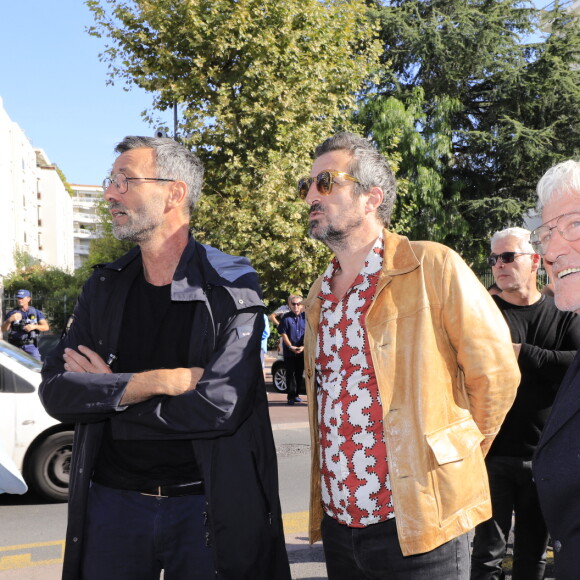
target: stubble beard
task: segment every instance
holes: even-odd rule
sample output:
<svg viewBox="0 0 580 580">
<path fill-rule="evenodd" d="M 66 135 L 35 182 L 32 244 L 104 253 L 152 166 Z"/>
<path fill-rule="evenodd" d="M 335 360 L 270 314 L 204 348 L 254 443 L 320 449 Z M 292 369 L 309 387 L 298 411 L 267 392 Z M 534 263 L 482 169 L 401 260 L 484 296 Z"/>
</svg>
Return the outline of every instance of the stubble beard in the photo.
<svg viewBox="0 0 580 580">
<path fill-rule="evenodd" d="M 124 209 L 127 219 L 126 224 L 118 224 L 113 221 L 112 226 L 112 232 L 115 238 L 121 241 L 125 240 L 135 243 L 142 243 L 149 240 L 153 231 L 162 223 L 162 215 L 149 211 L 151 207 L 142 207 L 135 210 L 130 210 Z"/>
<path fill-rule="evenodd" d="M 332 249 L 336 247 L 341 247 L 344 245 L 347 233 L 345 231 L 336 229 L 331 225 L 321 228 L 318 220 L 314 220 L 310 222 L 308 230 L 308 235 L 313 239 L 320 241 Z"/>
<path fill-rule="evenodd" d="M 557 308 L 562 311 L 569 311 L 577 313 L 575 314 L 580 314 L 580 300 L 576 292 L 571 292 L 569 288 L 566 292 L 566 287 L 560 287 L 560 280 L 554 280 L 554 301 Z M 579 274 L 573 274 L 573 276 L 577 276 Z"/>
<path fill-rule="evenodd" d="M 308 234 L 311 238 L 322 242 L 330 249 L 334 251 L 344 248 L 351 232 L 362 225 L 363 218 L 359 216 L 351 216 L 347 223 L 340 227 L 335 227 L 332 223 L 322 227 L 319 220 L 311 220 L 308 227 Z M 322 211 L 319 206 L 314 210 Z"/>
</svg>

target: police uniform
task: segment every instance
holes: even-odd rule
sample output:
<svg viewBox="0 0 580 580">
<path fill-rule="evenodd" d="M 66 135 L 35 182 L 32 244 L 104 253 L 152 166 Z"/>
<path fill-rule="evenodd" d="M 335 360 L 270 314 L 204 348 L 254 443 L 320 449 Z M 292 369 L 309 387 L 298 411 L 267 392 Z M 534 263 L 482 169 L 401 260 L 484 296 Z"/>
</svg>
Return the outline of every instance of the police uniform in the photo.
<svg viewBox="0 0 580 580">
<path fill-rule="evenodd" d="M 24 326 L 31 324 L 38 324 L 39 321 L 45 319 L 44 314 L 30 305 L 26 311 L 19 308 L 11 310 L 5 317 L 5 321 L 15 313 L 19 312 L 22 316 L 21 320 L 12 323 L 8 334 L 8 342 L 20 348 L 38 360 L 42 360 L 37 346 L 38 337 L 39 331 L 35 330 L 28 332 L 23 330 Z"/>
</svg>

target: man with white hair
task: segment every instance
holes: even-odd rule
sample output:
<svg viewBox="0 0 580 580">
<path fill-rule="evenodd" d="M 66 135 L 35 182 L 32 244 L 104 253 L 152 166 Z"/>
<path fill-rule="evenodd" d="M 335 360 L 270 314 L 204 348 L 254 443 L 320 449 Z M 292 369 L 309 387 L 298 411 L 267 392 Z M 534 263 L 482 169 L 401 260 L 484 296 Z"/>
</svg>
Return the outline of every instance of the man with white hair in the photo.
<svg viewBox="0 0 580 580">
<path fill-rule="evenodd" d="M 549 418 L 544 428 L 534 456 L 533 467 L 540 503 L 552 539 L 557 579 L 562 580 L 577 580 L 580 567 L 580 459 L 580 358 L 576 357 L 561 384 Z M 555 304 L 560 310 L 580 313 L 580 161 L 569 160 L 558 164 L 547 171 L 538 184 L 537 190 L 544 223 L 532 232 L 531 240 L 536 252 L 541 254 L 554 286 Z"/>
<path fill-rule="evenodd" d="M 580 316 L 557 310 L 552 297 L 541 294 L 537 286 L 537 273 L 541 259 L 530 243 L 530 231 L 517 227 L 496 232 L 491 239 L 491 252 L 488 261 L 500 293 L 493 297 L 505 318 L 511 333 L 513 345 L 521 373 L 521 381 L 516 398 L 486 458 L 491 494 L 493 517 L 476 527 L 473 545 L 471 580 L 489 580 L 503 578 L 501 563 L 506 554 L 507 542 L 512 522 L 512 512 L 515 512 L 514 558 L 512 576 L 513 580 L 542 580 L 544 576 L 548 532 L 542 516 L 532 475 L 531 461 L 559 385 L 580 346 Z"/>
</svg>

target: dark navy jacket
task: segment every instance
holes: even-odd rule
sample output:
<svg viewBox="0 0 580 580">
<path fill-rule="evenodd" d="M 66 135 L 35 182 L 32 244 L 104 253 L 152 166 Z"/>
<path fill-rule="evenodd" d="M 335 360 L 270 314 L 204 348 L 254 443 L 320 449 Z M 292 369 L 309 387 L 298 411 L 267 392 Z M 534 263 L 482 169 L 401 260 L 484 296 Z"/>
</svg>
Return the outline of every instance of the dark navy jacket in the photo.
<svg viewBox="0 0 580 580">
<path fill-rule="evenodd" d="M 77 303 L 67 335 L 45 361 L 40 395 L 47 412 L 60 421 L 76 423 L 70 481 L 68 525 L 63 580 L 79 580 L 85 511 L 90 480 L 106 420 L 110 420 L 114 437 L 129 440 L 156 440 L 191 439 L 205 482 L 210 539 L 215 557 L 216 580 L 290 580 L 290 572 L 285 548 L 278 491 L 277 463 L 259 354 L 264 320 L 262 298 L 257 276 L 246 258 L 230 256 L 190 239 L 174 275 L 171 292 L 173 300 L 199 301 L 206 305 L 201 322 L 192 328 L 188 366 L 204 367 L 205 371 L 195 390 L 176 397 L 160 396 L 129 407 L 118 405 L 132 373 L 120 373 L 104 374 L 71 373 L 64 370 L 62 356 L 64 348 L 85 345 L 98 353 L 105 360 L 116 353 L 125 302 L 133 281 L 142 268 L 141 252 L 137 247 L 115 262 L 99 267 L 86 283 Z"/>
<path fill-rule="evenodd" d="M 578 353 L 569 369 L 560 386 L 549 417 L 543 431 L 533 459 L 533 471 L 541 507 L 551 537 L 554 551 L 555 571 L 558 580 L 577 580 L 580 576 L 580 384 L 580 353 Z"/>
</svg>

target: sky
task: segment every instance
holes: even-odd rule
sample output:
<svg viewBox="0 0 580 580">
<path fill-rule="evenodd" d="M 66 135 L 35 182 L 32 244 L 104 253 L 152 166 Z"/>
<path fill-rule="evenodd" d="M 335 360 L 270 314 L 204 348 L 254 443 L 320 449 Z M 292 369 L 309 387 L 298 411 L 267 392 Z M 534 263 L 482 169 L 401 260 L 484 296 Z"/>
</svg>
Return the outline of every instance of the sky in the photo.
<svg viewBox="0 0 580 580">
<path fill-rule="evenodd" d="M 126 92 L 124 83 L 118 80 L 114 86 L 107 85 L 107 64 L 99 61 L 98 56 L 105 46 L 105 40 L 90 37 L 85 28 L 93 24 L 92 14 L 82 0 L 28 0 L 27 2 L 7 1 L 2 3 L 2 31 L 0 35 L 0 95 L 4 108 L 11 120 L 19 125 L 33 146 L 44 150 L 51 163 L 56 163 L 64 173 L 69 183 L 99 185 L 108 173 L 116 156 L 114 147 L 125 135 L 134 134 L 154 136 L 155 128 L 142 121 L 141 112 L 151 106 L 153 95 L 135 87 Z M 173 127 L 172 111 L 163 114 L 163 124 Z"/>
</svg>

